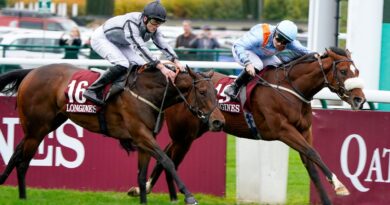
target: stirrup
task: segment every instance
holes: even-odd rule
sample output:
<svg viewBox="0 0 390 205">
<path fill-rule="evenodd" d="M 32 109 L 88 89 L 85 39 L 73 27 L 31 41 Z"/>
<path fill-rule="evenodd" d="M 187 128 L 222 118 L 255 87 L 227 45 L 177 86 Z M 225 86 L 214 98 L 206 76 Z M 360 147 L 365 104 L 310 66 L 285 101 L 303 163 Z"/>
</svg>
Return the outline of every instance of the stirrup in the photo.
<svg viewBox="0 0 390 205">
<path fill-rule="evenodd" d="M 229 96 L 232 101 L 238 101 L 238 97 L 239 91 L 240 90 L 236 85 L 232 84 L 230 85 L 228 85 L 224 90 L 224 94 L 228 96 Z"/>
<path fill-rule="evenodd" d="M 102 106 L 106 103 L 104 101 L 98 98 L 96 92 L 92 91 L 88 89 L 83 93 L 83 96 L 94 103 L 98 105 Z"/>
</svg>

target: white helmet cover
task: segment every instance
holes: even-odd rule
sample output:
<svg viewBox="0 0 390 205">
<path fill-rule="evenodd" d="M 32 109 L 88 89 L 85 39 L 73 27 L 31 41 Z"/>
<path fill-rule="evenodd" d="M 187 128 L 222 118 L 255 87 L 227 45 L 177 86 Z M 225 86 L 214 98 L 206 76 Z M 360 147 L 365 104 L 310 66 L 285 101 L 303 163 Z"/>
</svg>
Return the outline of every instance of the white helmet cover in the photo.
<svg viewBox="0 0 390 205">
<path fill-rule="evenodd" d="M 296 39 L 298 31 L 296 24 L 289 20 L 283 20 L 276 26 L 276 30 L 278 34 L 280 34 L 284 38 L 290 42 L 294 41 Z"/>
</svg>

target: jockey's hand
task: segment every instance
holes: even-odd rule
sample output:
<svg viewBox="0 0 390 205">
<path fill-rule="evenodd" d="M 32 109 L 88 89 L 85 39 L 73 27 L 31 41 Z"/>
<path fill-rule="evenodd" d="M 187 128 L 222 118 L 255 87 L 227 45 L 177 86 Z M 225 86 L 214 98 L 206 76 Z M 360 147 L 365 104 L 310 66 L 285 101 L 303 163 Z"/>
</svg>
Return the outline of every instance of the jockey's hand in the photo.
<svg viewBox="0 0 390 205">
<path fill-rule="evenodd" d="M 179 68 L 181 72 L 182 72 L 186 71 L 185 66 L 182 64 L 181 63 L 178 59 L 175 59 L 173 62 L 177 68 Z"/>
<path fill-rule="evenodd" d="M 255 72 L 256 74 L 255 69 L 253 65 L 254 64 L 249 64 L 247 65 L 246 65 L 245 69 L 251 76 L 255 76 Z"/>
<path fill-rule="evenodd" d="M 175 82 L 176 74 L 176 73 L 167 68 L 161 63 L 159 63 L 156 67 L 159 69 L 166 78 L 168 82 L 168 80 L 169 78 L 172 82 L 173 83 Z"/>
</svg>

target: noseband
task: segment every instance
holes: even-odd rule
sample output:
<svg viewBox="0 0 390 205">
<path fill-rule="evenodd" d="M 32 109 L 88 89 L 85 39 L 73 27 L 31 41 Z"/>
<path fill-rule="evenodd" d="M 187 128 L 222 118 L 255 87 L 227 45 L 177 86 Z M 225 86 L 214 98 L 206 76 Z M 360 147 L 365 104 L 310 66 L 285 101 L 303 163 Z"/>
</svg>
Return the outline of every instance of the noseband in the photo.
<svg viewBox="0 0 390 205">
<path fill-rule="evenodd" d="M 354 65 L 353 61 L 349 59 L 345 60 L 341 60 L 333 61 L 332 65 L 332 69 L 333 75 L 336 81 L 336 86 L 332 86 L 329 82 L 326 76 L 321 59 L 319 58 L 321 57 L 317 57 L 318 61 L 320 65 L 320 68 L 323 74 L 325 82 L 324 81 L 325 86 L 329 88 L 332 92 L 336 93 L 340 98 L 344 98 L 349 97 L 348 92 L 349 94 L 349 90 L 345 88 L 345 86 L 341 81 L 339 78 L 339 75 L 337 75 L 337 71 L 336 67 L 338 63 L 345 62 L 351 62 L 353 66 L 355 66 Z"/>
<path fill-rule="evenodd" d="M 196 91 L 196 83 L 203 81 L 209 81 L 212 79 L 208 78 L 202 78 L 204 79 L 195 80 L 193 79 L 191 90 L 194 90 L 195 92 L 195 101 L 196 105 L 190 105 L 183 94 L 182 93 L 176 86 L 174 86 L 178 92 L 181 98 L 184 102 L 189 110 L 190 110 L 192 114 L 199 118 L 203 123 L 207 123 L 211 114 L 217 106 L 217 102 L 214 102 L 214 105 L 210 111 L 206 112 L 206 113 L 199 109 L 197 92 Z"/>
</svg>

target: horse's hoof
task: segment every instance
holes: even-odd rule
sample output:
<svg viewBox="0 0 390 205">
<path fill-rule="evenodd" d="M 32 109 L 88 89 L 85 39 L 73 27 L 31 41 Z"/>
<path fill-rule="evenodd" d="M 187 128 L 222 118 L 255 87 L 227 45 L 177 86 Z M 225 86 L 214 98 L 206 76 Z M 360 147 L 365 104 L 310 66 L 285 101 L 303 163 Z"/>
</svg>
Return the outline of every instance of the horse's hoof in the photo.
<svg viewBox="0 0 390 205">
<path fill-rule="evenodd" d="M 128 196 L 133 197 L 138 197 L 140 195 L 140 191 L 138 187 L 132 187 L 128 190 L 127 194 Z"/>
<path fill-rule="evenodd" d="M 346 196 L 350 195 L 350 193 L 346 187 L 340 187 L 335 190 L 336 194 L 336 195 L 341 196 Z"/>
<path fill-rule="evenodd" d="M 178 200 L 171 200 L 170 203 L 173 204 L 178 204 Z"/>
<path fill-rule="evenodd" d="M 185 200 L 185 204 L 188 205 L 197 205 L 198 203 L 196 199 L 192 196 L 188 197 L 186 197 Z"/>
</svg>

